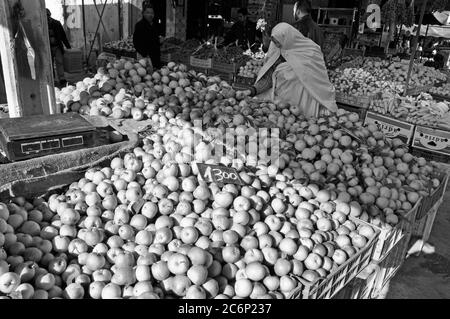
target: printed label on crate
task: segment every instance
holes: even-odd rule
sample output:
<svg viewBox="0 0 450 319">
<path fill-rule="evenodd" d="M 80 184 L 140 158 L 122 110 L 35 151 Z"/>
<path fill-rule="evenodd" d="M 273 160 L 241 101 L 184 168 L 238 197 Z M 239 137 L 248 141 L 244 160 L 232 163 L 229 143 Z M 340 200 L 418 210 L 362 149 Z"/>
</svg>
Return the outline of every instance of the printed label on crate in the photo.
<svg viewBox="0 0 450 319">
<path fill-rule="evenodd" d="M 228 184 L 243 185 L 242 181 L 236 169 L 223 166 L 211 165 L 201 164 L 197 164 L 200 173 L 203 179 L 208 182 L 213 183 Z"/>
<path fill-rule="evenodd" d="M 208 69 L 212 68 L 212 59 L 199 59 L 191 56 L 190 59 L 190 65 L 193 67 Z"/>
<path fill-rule="evenodd" d="M 401 121 L 397 120 L 378 114 L 371 112 L 367 112 L 366 118 L 365 120 L 365 124 L 374 124 L 378 126 L 388 138 L 399 138 L 407 144 L 409 144 L 413 136 L 414 132 L 414 125 Z"/>
<path fill-rule="evenodd" d="M 435 129 L 419 126 L 417 126 L 415 131 L 414 136 L 413 146 L 418 149 L 426 150 L 445 155 L 450 155 L 450 132 L 441 130 Z"/>
</svg>

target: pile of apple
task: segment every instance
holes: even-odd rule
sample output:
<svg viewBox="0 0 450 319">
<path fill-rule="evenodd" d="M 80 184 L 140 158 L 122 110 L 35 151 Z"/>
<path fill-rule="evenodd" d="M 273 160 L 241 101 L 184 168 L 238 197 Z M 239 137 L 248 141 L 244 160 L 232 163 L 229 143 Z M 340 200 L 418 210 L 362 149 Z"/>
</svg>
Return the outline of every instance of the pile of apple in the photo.
<svg viewBox="0 0 450 319">
<path fill-rule="evenodd" d="M 121 59 L 109 64 L 106 69 L 100 68 L 94 78 L 87 78 L 73 86 L 68 86 L 62 89 L 56 89 L 56 100 L 63 112 L 78 112 L 85 115 L 100 115 L 117 119 L 130 118 L 139 121 L 151 118 L 160 107 L 170 108 L 174 112 L 173 116 L 192 105 L 199 102 L 198 99 L 207 97 L 207 87 L 214 84 L 218 84 L 223 87 L 228 85 L 217 77 L 207 77 L 194 71 L 188 71 L 186 65 L 171 63 L 159 70 L 153 70 L 146 58 L 135 63 Z"/>
<path fill-rule="evenodd" d="M 128 53 L 132 53 L 136 52 L 135 47 L 134 49 L 133 38 L 131 37 L 128 38 L 123 40 L 114 41 L 104 44 L 104 48 L 109 49 L 128 52 Z"/>
<path fill-rule="evenodd" d="M 253 59 L 255 60 L 248 61 L 245 65 L 240 67 L 238 75 L 243 77 L 254 78 L 256 79 L 264 63 L 264 59 Z"/>
</svg>

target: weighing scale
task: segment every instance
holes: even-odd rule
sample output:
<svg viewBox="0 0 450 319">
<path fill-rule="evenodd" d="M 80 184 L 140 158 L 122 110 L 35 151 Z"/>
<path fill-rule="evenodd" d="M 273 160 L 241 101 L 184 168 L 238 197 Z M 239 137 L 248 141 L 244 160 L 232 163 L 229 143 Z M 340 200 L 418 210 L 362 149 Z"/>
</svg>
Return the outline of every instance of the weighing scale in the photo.
<svg viewBox="0 0 450 319">
<path fill-rule="evenodd" d="M 76 150 L 95 146 L 96 132 L 96 127 L 90 123 L 80 115 L 76 113 L 66 113 L 68 114 L 43 115 L 9 119 L 0 119 L 0 146 L 7 158 L 11 161 L 18 161 Z"/>
</svg>

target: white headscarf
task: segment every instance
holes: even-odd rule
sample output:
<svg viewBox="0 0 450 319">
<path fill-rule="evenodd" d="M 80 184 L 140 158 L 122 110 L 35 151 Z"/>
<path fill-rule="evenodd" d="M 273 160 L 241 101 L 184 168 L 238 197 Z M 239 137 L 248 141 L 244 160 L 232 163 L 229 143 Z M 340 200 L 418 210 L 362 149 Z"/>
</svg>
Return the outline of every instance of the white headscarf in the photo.
<svg viewBox="0 0 450 319">
<path fill-rule="evenodd" d="M 329 79 L 322 52 L 320 48 L 316 43 L 302 35 L 296 28 L 286 23 L 280 23 L 272 30 L 272 36 L 282 45 L 279 49 L 272 41 L 270 45 L 266 62 L 259 73 L 257 81 L 263 77 L 277 61 L 281 55 L 293 70 L 298 79 L 311 96 L 322 105 L 331 111 L 336 112 L 337 110 L 334 88 Z"/>
</svg>

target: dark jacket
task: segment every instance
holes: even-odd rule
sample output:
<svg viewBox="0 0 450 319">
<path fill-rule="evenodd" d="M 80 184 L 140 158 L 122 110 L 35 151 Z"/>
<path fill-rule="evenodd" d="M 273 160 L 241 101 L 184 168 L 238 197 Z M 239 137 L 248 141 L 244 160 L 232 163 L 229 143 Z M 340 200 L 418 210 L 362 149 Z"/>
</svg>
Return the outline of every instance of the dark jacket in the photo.
<svg viewBox="0 0 450 319">
<path fill-rule="evenodd" d="M 154 68 L 161 68 L 160 53 L 160 39 L 159 41 L 160 31 L 159 27 L 156 23 L 150 24 L 147 20 L 143 19 L 136 24 L 133 39 L 134 46 L 137 52 L 144 57 L 149 57 L 152 61 Z"/>
<path fill-rule="evenodd" d="M 52 18 L 50 18 L 48 22 L 49 35 L 51 48 L 60 48 L 64 53 L 64 46 L 69 49 L 71 48 L 70 44 L 68 40 L 64 29 L 62 25 L 59 21 Z"/>
<path fill-rule="evenodd" d="M 306 16 L 292 24 L 298 30 L 306 37 L 307 37 L 313 41 L 321 47 L 321 48 L 323 52 L 324 37 L 323 33 L 319 26 L 315 23 L 310 15 Z"/>
<path fill-rule="evenodd" d="M 256 23 L 253 22 L 247 19 L 246 25 L 240 22 L 235 23 L 230 30 L 226 36 L 223 44 L 226 46 L 235 41 L 238 40 L 238 45 L 247 49 L 249 43 L 251 47 L 256 41 L 256 39 L 261 37 L 261 33 L 256 30 Z"/>
</svg>

